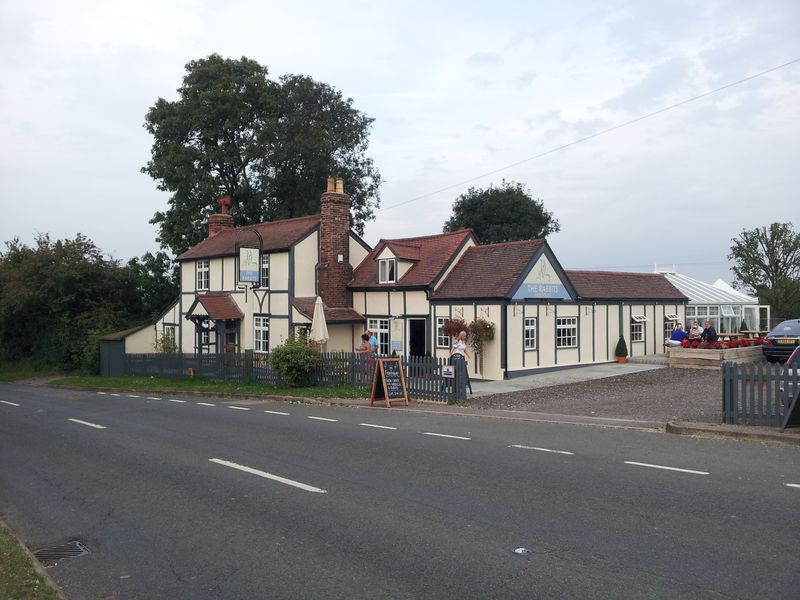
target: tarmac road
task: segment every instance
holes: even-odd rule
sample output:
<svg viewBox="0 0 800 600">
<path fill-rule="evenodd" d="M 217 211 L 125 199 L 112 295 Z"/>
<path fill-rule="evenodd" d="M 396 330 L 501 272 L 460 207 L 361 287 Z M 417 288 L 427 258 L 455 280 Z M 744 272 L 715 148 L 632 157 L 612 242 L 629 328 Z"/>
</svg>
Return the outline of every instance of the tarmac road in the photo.
<svg viewBox="0 0 800 600">
<path fill-rule="evenodd" d="M 62 561 L 48 570 L 69 599 L 444 598 L 788 598 L 798 597 L 800 542 L 800 448 L 682 437 L 643 431 L 472 418 L 424 413 L 253 402 L 231 402 L 188 396 L 148 397 L 4 385 L 0 387 L 0 515 L 32 550 L 80 538 L 91 551 L 87 555 Z"/>
</svg>

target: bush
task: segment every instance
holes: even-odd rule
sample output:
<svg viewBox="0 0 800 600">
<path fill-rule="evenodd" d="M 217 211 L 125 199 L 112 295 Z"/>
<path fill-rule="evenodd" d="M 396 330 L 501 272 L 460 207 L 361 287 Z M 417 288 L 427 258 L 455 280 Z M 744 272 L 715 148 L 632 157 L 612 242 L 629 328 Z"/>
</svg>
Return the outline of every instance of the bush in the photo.
<svg viewBox="0 0 800 600">
<path fill-rule="evenodd" d="M 621 335 L 616 346 L 615 352 L 615 356 L 620 357 L 627 357 L 628 351 L 626 343 L 623 337 Z"/>
<path fill-rule="evenodd" d="M 311 377 L 315 368 L 321 364 L 322 358 L 319 349 L 310 345 L 306 340 L 292 337 L 270 352 L 270 366 L 282 376 L 288 386 L 297 387 L 313 384 Z"/>
</svg>

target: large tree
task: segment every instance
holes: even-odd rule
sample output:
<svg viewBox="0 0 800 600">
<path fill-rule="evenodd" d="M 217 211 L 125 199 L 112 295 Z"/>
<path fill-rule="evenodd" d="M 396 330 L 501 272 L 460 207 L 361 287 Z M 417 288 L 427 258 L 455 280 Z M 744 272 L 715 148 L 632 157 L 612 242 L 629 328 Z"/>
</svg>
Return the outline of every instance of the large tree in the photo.
<svg viewBox="0 0 800 600">
<path fill-rule="evenodd" d="M 547 211 L 540 199 L 534 199 L 527 188 L 522 184 L 503 180 L 499 188 L 492 185 L 485 189 L 470 188 L 455 201 L 451 218 L 444 225 L 444 232 L 454 231 L 463 227 L 473 229 L 481 243 L 493 243 L 540 238 L 559 231 L 560 225 L 551 212 Z"/>
<path fill-rule="evenodd" d="M 732 239 L 731 252 L 727 258 L 735 263 L 732 269 L 735 276 L 734 284 L 738 287 L 748 289 L 756 293 L 762 301 L 771 305 L 777 316 L 785 319 L 800 317 L 800 233 L 795 232 L 791 223 L 774 223 L 767 227 L 760 227 L 750 230 L 743 230 L 738 237 Z"/>
<path fill-rule="evenodd" d="M 207 216 L 217 211 L 216 201 L 225 193 L 233 198 L 232 215 L 237 226 L 319 212 L 319 198 L 329 175 L 344 177 L 351 198 L 354 227 L 360 233 L 378 205 L 381 176 L 366 153 L 372 120 L 353 107 L 353 102 L 331 86 L 301 75 L 284 75 L 276 81 L 269 79 L 267 67 L 245 57 L 235 61 L 214 54 L 188 63 L 176 102 L 159 98 L 146 114 L 145 127 L 154 137 L 150 160 L 142 170 L 157 181 L 159 189 L 171 192 L 168 211 L 156 213 L 151 222 L 159 226 L 159 242 L 178 254 L 205 237 Z"/>
</svg>

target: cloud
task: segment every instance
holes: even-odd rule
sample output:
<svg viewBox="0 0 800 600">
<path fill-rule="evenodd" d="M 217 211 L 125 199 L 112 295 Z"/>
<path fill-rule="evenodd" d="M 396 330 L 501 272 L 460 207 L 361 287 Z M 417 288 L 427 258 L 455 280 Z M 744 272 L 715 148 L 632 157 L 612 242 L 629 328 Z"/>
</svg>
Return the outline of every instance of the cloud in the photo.
<svg viewBox="0 0 800 600">
<path fill-rule="evenodd" d="M 657 64 L 651 68 L 635 83 L 626 88 L 621 94 L 604 104 L 605 108 L 630 112 L 643 112 L 655 108 L 660 108 L 659 103 L 663 104 L 665 98 L 676 94 L 685 95 L 690 83 L 693 69 L 692 62 L 682 57 L 675 57 Z"/>
<path fill-rule="evenodd" d="M 478 52 L 468 57 L 466 61 L 469 66 L 474 67 L 478 67 L 497 66 L 503 63 L 503 58 L 499 53 L 493 52 Z"/>
</svg>

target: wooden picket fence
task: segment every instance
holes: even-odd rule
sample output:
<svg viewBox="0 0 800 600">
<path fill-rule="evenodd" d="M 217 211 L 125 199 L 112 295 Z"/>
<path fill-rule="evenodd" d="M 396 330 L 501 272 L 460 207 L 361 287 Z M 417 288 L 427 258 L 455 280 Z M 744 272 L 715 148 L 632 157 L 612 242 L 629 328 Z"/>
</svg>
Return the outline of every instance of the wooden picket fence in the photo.
<svg viewBox="0 0 800 600">
<path fill-rule="evenodd" d="M 723 404 L 723 423 L 761 425 L 780 427 L 791 402 L 800 387 L 800 369 L 774 364 L 742 363 L 724 362 L 722 367 Z"/>
<path fill-rule="evenodd" d="M 130 376 L 155 376 L 169 378 L 186 378 L 190 368 L 195 377 L 214 379 L 255 380 L 266 384 L 282 384 L 282 376 L 270 367 L 268 354 L 255 353 L 248 351 L 241 353 L 203 354 L 169 353 L 123 354 L 123 373 Z M 402 358 L 409 398 L 449 402 L 466 398 L 466 373 L 456 369 L 456 377 L 452 379 L 442 377 L 442 367 L 447 364 L 446 358 L 414 357 Z M 336 352 L 322 354 L 322 362 L 314 371 L 312 379 L 316 385 L 351 385 L 364 390 L 367 396 L 371 388 L 375 361 L 368 356 L 354 353 Z"/>
</svg>

